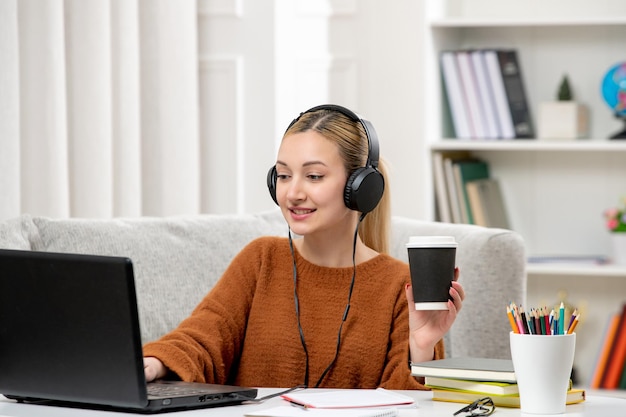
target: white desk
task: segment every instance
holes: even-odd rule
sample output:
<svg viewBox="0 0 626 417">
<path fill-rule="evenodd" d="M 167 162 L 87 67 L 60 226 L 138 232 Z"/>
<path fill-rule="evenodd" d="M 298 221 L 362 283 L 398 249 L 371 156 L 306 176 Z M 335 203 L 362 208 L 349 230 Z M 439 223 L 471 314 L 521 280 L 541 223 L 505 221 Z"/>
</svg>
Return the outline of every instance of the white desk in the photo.
<svg viewBox="0 0 626 417">
<path fill-rule="evenodd" d="M 136 416 L 139 414 L 100 411 L 16 403 L 0 396 L 0 417 L 117 417 L 131 415 Z M 626 399 L 620 398 L 590 395 L 584 403 L 567 406 L 565 417 L 626 417 Z M 400 409 L 400 417 L 451 417 L 454 412 L 464 406 L 463 404 L 450 403 L 431 400 L 432 395 L 429 391 L 400 391 L 416 399 L 417 403 L 416 407 Z M 164 416 L 199 416 L 210 417 L 214 416 L 225 417 L 241 417 L 247 410 L 259 410 L 287 403 L 279 398 L 273 398 L 261 404 L 235 406 L 160 414 Z M 522 416 L 520 409 L 498 407 L 493 415 L 494 417 Z M 259 398 L 277 391 L 276 389 L 259 389 Z"/>
</svg>

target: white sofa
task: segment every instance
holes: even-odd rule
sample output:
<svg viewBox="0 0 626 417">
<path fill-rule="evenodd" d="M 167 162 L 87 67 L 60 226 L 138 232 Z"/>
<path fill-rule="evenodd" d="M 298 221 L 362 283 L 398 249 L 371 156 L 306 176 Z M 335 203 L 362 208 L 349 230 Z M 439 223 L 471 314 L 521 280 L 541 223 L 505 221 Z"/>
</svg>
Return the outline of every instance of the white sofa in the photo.
<svg viewBox="0 0 626 417">
<path fill-rule="evenodd" d="M 213 286 L 236 253 L 251 240 L 262 235 L 287 236 L 287 226 L 278 209 L 266 212 L 247 215 L 204 215 L 105 219 L 55 219 L 26 215 L 0 222 L 0 248 L 126 256 L 133 260 L 143 342 L 153 340 L 175 327 Z M 394 217 L 392 255 L 407 261 L 405 245 L 411 235 L 454 235 L 458 241 L 457 264 L 461 270 L 461 279 L 467 294 L 463 309 L 446 338 L 446 351 L 448 356 L 460 356 L 510 358 L 508 333 L 510 329 L 505 309 L 509 301 L 523 302 L 526 290 L 525 257 L 524 245 L 520 235 L 508 230 L 483 228 L 478 226 L 419 221 L 407 218 Z"/>
</svg>

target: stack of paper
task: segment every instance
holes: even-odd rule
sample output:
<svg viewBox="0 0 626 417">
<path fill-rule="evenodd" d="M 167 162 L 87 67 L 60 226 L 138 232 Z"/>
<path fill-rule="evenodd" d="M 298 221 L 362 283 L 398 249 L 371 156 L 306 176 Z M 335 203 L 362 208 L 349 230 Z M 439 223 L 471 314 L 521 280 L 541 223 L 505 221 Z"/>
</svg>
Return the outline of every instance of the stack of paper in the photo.
<svg viewBox="0 0 626 417">
<path fill-rule="evenodd" d="M 296 417 L 300 416 L 317 417 L 329 416 L 340 417 L 391 417 L 399 415 L 396 406 L 405 406 L 415 404 L 414 398 L 380 388 L 377 389 L 341 390 L 323 391 L 315 390 L 294 392 L 282 395 L 283 399 L 287 401 L 292 405 L 283 405 L 263 410 L 249 412 L 244 415 L 250 417 Z"/>
</svg>

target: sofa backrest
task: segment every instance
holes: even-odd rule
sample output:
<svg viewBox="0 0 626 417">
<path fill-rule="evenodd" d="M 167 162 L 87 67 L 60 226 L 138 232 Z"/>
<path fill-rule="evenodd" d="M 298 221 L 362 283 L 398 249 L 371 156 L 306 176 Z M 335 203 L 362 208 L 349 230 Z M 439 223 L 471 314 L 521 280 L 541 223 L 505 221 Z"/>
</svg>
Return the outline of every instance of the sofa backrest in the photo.
<svg viewBox="0 0 626 417">
<path fill-rule="evenodd" d="M 130 257 L 133 261 L 143 342 L 154 340 L 172 329 L 187 316 L 220 277 L 234 256 L 249 242 L 258 236 L 267 235 L 286 236 L 288 228 L 278 209 L 257 214 L 235 215 L 202 215 L 105 219 L 54 219 L 24 215 L 19 218 L 0 223 L 0 247 L 19 249 L 96 254 Z M 411 235 L 452 235 L 458 240 L 457 264 L 461 270 L 461 279 L 467 294 L 464 306 L 446 339 L 446 351 L 449 356 L 510 357 L 508 342 L 508 322 L 505 315 L 505 305 L 512 300 L 523 300 L 526 287 L 524 245 L 519 235 L 508 230 L 483 228 L 478 226 L 429 222 L 395 217 L 393 222 L 391 255 L 407 262 L 406 243 Z"/>
<path fill-rule="evenodd" d="M 254 215 L 196 215 L 192 216 L 124 218 L 102 220 L 84 219 L 53 219 L 38 217 L 32 218 L 35 228 L 30 237 L 33 250 L 81 253 L 129 257 L 133 262 L 142 335 L 142 340 L 146 342 L 157 338 L 171 330 L 186 317 L 212 287 L 227 267 L 231 259 L 250 241 L 260 235 L 286 235 L 287 227 L 285 221 L 271 213 Z"/>
</svg>

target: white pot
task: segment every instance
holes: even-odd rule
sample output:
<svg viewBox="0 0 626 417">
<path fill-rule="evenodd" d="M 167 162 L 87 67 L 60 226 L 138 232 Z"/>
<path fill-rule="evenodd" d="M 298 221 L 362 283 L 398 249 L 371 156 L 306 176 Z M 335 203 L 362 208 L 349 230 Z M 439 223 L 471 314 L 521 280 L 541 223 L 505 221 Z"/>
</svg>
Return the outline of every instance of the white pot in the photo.
<svg viewBox="0 0 626 417">
<path fill-rule="evenodd" d="M 548 140 L 576 139 L 586 137 L 588 133 L 588 111 L 585 105 L 572 101 L 555 101 L 551 102 L 542 102 L 539 106 L 538 129 L 538 138 Z"/>
<path fill-rule="evenodd" d="M 611 234 L 612 246 L 612 254 L 613 262 L 618 265 L 626 265 L 626 232 L 616 232 Z"/>
</svg>

